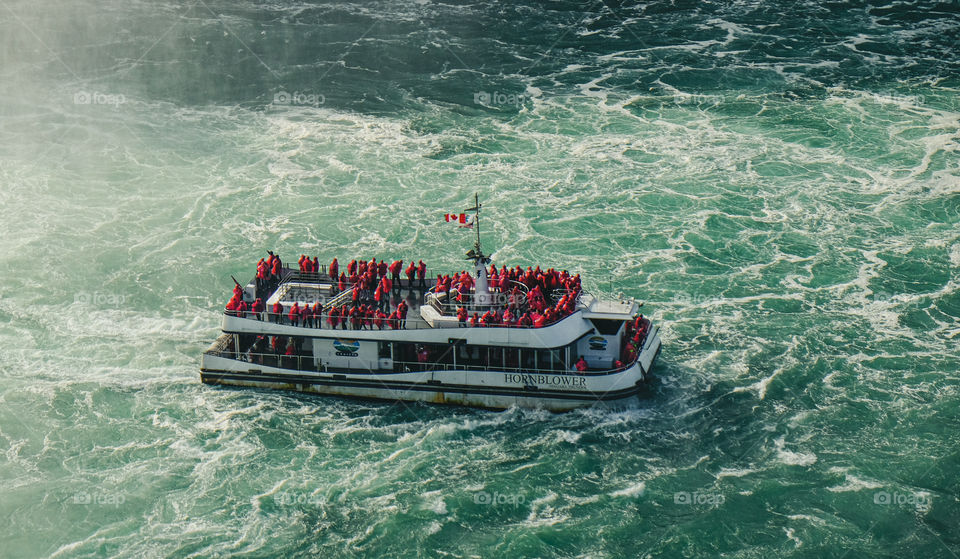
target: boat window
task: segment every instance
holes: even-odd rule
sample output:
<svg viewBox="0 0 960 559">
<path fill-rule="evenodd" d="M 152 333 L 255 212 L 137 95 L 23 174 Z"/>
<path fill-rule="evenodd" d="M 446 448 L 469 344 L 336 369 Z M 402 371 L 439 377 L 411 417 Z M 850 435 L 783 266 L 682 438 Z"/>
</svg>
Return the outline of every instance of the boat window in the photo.
<svg viewBox="0 0 960 559">
<path fill-rule="evenodd" d="M 516 369 L 519 365 L 519 350 L 516 348 L 509 348 L 505 350 L 505 367 Z"/>
<path fill-rule="evenodd" d="M 455 346 L 448 344 L 426 344 L 419 344 L 421 351 L 426 351 L 427 362 L 435 364 L 437 363 L 452 364 L 453 360 L 453 352 Z"/>
<path fill-rule="evenodd" d="M 486 356 L 486 365 L 492 367 L 504 367 L 504 351 L 502 347 L 497 347 L 487 347 Z"/>
<path fill-rule="evenodd" d="M 602 319 L 597 319 L 595 318 L 590 320 L 594 325 L 598 333 L 602 335 L 613 335 L 617 334 L 624 322 L 622 320 Z"/>
<path fill-rule="evenodd" d="M 480 347 L 473 345 L 459 345 L 457 351 L 457 362 L 459 365 L 472 366 L 481 365 L 480 354 Z"/>
<path fill-rule="evenodd" d="M 544 349 L 538 350 L 538 364 L 537 368 L 545 370 L 563 370 L 564 366 L 563 359 L 564 352 L 562 348 L 560 349 Z"/>
<path fill-rule="evenodd" d="M 533 349 L 527 349 L 525 348 L 521 350 L 521 359 L 522 367 L 526 369 L 531 369 L 536 368 L 537 358 L 537 350 Z"/>
<path fill-rule="evenodd" d="M 378 358 L 392 358 L 391 347 L 391 342 L 378 342 Z"/>
<path fill-rule="evenodd" d="M 395 342 L 394 347 L 394 358 L 396 361 L 409 362 L 417 362 L 417 357 L 415 344 L 407 342 Z"/>
</svg>

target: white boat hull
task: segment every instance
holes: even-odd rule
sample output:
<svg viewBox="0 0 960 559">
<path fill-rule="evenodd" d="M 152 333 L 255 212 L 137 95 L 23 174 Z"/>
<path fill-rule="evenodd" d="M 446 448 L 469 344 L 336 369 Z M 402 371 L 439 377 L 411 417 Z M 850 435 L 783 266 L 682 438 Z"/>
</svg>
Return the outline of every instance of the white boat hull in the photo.
<svg viewBox="0 0 960 559">
<path fill-rule="evenodd" d="M 444 369 L 396 372 L 357 370 L 306 371 L 265 366 L 211 354 L 203 354 L 201 373 L 203 383 L 291 390 L 309 393 L 399 401 L 417 401 L 498 409 L 504 409 L 513 406 L 561 411 L 604 405 L 622 406 L 634 401 L 643 383 L 648 377 L 661 346 L 659 337 L 655 331 L 648 339 L 636 362 L 630 366 L 616 371 L 576 373 L 562 372 L 538 372 L 528 373 L 516 370 L 490 370 Z"/>
</svg>

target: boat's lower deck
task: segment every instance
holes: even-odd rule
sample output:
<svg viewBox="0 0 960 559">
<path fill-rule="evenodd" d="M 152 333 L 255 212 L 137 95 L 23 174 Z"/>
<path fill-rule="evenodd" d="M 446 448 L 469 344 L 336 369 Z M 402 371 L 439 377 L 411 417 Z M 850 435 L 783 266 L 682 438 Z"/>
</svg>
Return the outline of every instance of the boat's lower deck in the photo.
<svg viewBox="0 0 960 559">
<path fill-rule="evenodd" d="M 488 367 L 480 370 L 429 363 L 413 363 L 388 370 L 313 368 L 313 361 L 300 356 L 236 354 L 229 349 L 229 336 L 223 336 L 203 357 L 201 376 L 204 383 L 292 390 L 313 393 L 379 399 L 455 404 L 496 409 L 504 409 L 512 406 L 545 408 L 554 411 L 563 411 L 602 404 L 623 404 L 634 398 L 647 378 L 661 347 L 659 336 L 654 333 L 647 340 L 635 361 L 617 370 L 577 372 Z"/>
</svg>

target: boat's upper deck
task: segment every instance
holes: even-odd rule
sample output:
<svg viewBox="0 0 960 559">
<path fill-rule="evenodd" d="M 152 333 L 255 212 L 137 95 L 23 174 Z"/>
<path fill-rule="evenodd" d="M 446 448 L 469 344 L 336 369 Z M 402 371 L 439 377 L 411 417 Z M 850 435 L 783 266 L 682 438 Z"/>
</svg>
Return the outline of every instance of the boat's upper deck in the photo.
<svg viewBox="0 0 960 559">
<path fill-rule="evenodd" d="M 318 272 L 281 268 L 267 278 L 260 274 L 244 287 L 238 285 L 226 311 L 226 315 L 306 328 L 356 330 L 381 330 L 480 327 L 543 328 L 579 311 L 587 318 L 630 320 L 639 307 L 634 301 L 602 301 L 580 289 L 580 277 L 551 269 L 546 272 L 503 268 L 499 272 L 492 266 L 488 275 L 486 268 L 477 267 L 472 275 L 464 271 L 430 278 L 418 277 L 390 280 L 372 266 L 366 277 L 351 273 L 352 283 L 342 274 L 335 282 L 323 265 Z"/>
<path fill-rule="evenodd" d="M 269 295 L 265 302 L 267 320 L 277 319 L 272 310 L 278 301 L 283 308 L 281 322 L 289 323 L 289 312 L 294 303 L 313 307 L 314 303 L 320 302 L 322 310 L 319 325 L 314 320 L 316 328 L 327 328 L 331 327 L 329 310 L 335 307 L 353 306 L 353 296 L 352 289 L 346 289 L 340 293 L 337 285 L 321 274 L 304 273 L 288 269 L 281 282 Z M 385 321 L 384 328 L 391 327 L 386 322 L 390 317 L 386 309 L 395 310 L 403 300 L 408 307 L 405 328 L 410 329 L 429 328 L 433 327 L 421 318 L 420 307 L 424 303 L 426 294 L 432 292 L 437 280 L 424 278 L 424 288 L 418 288 L 419 284 L 415 279 L 413 288 L 404 281 L 402 287 L 383 296 L 384 300 L 383 311 L 388 316 L 381 318 Z M 357 297 L 361 304 L 370 307 L 377 306 L 372 293 L 360 292 Z M 253 281 L 245 290 L 255 285 Z M 353 326 L 348 322 L 347 327 Z"/>
</svg>

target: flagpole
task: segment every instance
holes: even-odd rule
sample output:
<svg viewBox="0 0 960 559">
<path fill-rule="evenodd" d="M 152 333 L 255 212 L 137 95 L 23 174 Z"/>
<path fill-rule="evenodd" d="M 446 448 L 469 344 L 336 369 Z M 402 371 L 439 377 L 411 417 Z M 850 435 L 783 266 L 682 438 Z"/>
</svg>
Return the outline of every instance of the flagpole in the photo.
<svg viewBox="0 0 960 559">
<path fill-rule="evenodd" d="M 475 208 L 476 210 L 475 215 L 477 239 L 476 244 L 477 253 L 482 256 L 482 251 L 480 237 L 480 223 L 479 218 L 480 206 L 479 202 L 478 193 L 475 193 Z"/>
<path fill-rule="evenodd" d="M 479 194 L 475 192 L 475 206 L 466 211 L 475 211 L 474 224 L 476 231 L 476 241 L 475 248 L 467 253 L 467 257 L 474 260 L 476 277 L 477 277 L 474 289 L 473 305 L 474 309 L 482 309 L 487 308 L 492 303 L 491 298 L 489 285 L 487 276 L 486 265 L 489 261 L 482 252 L 479 215 L 481 210 L 481 205 L 479 201 Z"/>
</svg>

